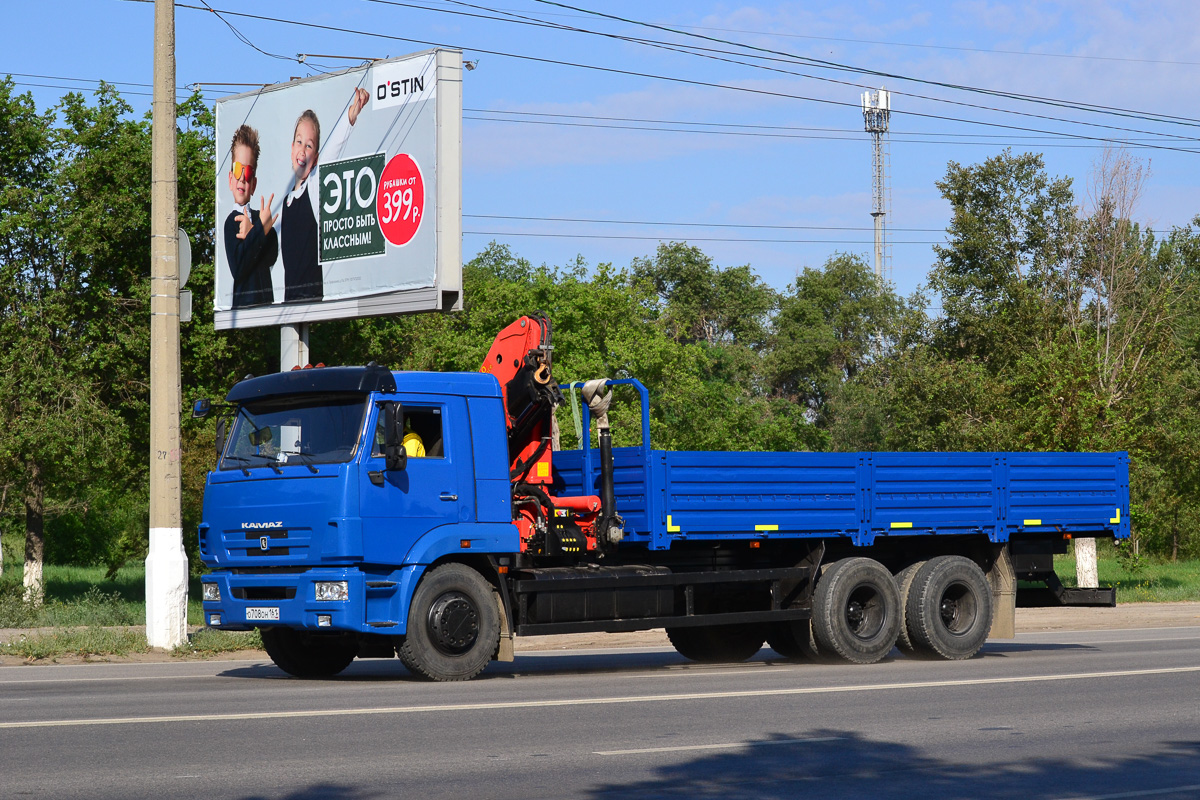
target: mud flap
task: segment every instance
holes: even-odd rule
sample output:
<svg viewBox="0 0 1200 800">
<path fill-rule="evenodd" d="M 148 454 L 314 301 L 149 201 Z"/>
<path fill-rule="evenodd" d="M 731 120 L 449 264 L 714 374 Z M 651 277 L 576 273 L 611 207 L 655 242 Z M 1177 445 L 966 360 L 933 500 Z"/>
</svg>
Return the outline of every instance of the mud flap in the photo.
<svg viewBox="0 0 1200 800">
<path fill-rule="evenodd" d="M 989 638 L 1008 639 L 1015 638 L 1016 577 L 1008 544 L 1002 544 L 995 547 L 991 569 L 986 573 L 991 587 L 993 603 L 993 621 Z"/>
<path fill-rule="evenodd" d="M 503 662 L 513 662 L 515 657 L 514 648 L 514 638 L 501 595 L 497 590 L 492 592 L 498 609 L 500 624 L 500 637 L 496 654 L 492 659 Z"/>
</svg>

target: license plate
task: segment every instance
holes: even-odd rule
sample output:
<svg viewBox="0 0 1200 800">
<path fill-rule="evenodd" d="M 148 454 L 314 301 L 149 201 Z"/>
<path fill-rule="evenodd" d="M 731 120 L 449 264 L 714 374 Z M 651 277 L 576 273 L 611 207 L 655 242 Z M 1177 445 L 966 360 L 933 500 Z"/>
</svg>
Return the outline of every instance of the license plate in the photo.
<svg viewBox="0 0 1200 800">
<path fill-rule="evenodd" d="M 277 607 L 248 607 L 246 610 L 246 620 L 280 620 L 280 609 Z"/>
</svg>

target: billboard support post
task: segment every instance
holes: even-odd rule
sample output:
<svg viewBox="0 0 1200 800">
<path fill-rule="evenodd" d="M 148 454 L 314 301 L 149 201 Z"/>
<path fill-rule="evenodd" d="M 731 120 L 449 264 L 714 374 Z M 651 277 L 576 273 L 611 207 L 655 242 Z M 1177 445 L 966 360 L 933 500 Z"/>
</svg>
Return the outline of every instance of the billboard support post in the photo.
<svg viewBox="0 0 1200 800">
<path fill-rule="evenodd" d="M 310 323 L 298 323 L 281 326 L 280 372 L 285 372 L 297 367 L 302 367 L 311 362 L 309 342 Z"/>
<path fill-rule="evenodd" d="M 151 336 L 150 382 L 151 390 L 149 553 L 145 561 L 146 633 L 149 647 L 172 649 L 186 642 L 188 564 L 182 545 L 180 411 L 181 406 L 179 256 L 176 158 L 175 53 L 174 6 L 172 0 L 155 0 L 152 149 Z"/>
</svg>

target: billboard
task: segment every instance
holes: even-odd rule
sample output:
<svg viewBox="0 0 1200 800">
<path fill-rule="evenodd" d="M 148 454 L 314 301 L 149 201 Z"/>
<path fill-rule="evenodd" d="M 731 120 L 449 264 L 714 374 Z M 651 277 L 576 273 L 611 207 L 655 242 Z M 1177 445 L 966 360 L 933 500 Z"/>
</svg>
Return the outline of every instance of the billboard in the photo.
<svg viewBox="0 0 1200 800">
<path fill-rule="evenodd" d="M 214 306 L 217 330 L 421 311 L 461 309 L 461 180 L 462 52 L 438 49 L 224 98 L 216 101 L 216 252 Z"/>
</svg>

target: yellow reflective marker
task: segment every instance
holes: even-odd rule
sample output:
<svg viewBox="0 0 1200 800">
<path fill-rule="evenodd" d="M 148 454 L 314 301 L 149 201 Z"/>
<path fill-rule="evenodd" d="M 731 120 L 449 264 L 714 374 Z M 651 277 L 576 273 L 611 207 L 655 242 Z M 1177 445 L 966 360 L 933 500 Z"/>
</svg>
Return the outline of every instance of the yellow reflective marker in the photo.
<svg viewBox="0 0 1200 800">
<path fill-rule="evenodd" d="M 1121 512 L 1119 506 L 1116 510 L 1116 515 L 1114 518 L 1110 518 L 1110 524 L 1119 524 L 1121 520 Z"/>
<path fill-rule="evenodd" d="M 911 529 L 914 525 L 910 522 L 892 522 L 890 526 L 893 529 Z"/>
<path fill-rule="evenodd" d="M 1042 525 L 1042 521 L 1039 519 L 1027 519 L 1022 523 L 1027 526 L 1038 526 Z"/>
<path fill-rule="evenodd" d="M 780 526 L 768 524 L 766 525 L 755 525 L 755 531 L 778 531 Z"/>
<path fill-rule="evenodd" d="M 668 514 L 667 521 L 667 532 L 678 532 L 681 530 L 679 526 L 672 524 L 672 516 Z"/>
</svg>

